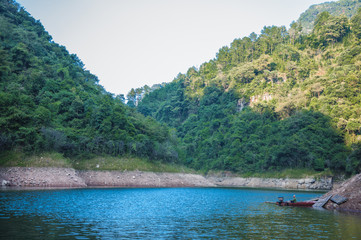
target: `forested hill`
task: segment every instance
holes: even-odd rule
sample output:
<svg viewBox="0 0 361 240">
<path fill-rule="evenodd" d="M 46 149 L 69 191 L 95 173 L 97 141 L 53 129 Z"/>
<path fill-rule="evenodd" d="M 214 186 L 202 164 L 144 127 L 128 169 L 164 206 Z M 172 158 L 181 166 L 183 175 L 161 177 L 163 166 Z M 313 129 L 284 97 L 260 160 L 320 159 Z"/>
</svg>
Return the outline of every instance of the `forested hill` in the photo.
<svg viewBox="0 0 361 240">
<path fill-rule="evenodd" d="M 198 169 L 216 169 L 240 172 L 261 172 L 291 168 L 305 168 L 319 171 L 330 169 L 335 173 L 346 172 L 350 174 L 361 171 L 361 10 L 349 9 L 356 13 L 350 19 L 343 15 L 332 15 L 327 12 L 320 13 L 314 22 L 314 27 L 308 35 L 303 34 L 299 23 L 293 23 L 290 29 L 274 26 L 264 27 L 260 35 L 252 34 L 248 37 L 234 40 L 230 45 L 221 48 L 214 59 L 202 64 L 199 69 L 192 67 L 184 74 L 180 74 L 170 83 L 145 95 L 138 105 L 138 111 L 176 128 L 185 154 L 185 164 Z M 333 4 L 342 4 L 351 1 L 341 1 Z M 137 99 L 136 94 L 131 94 L 132 99 Z"/>
<path fill-rule="evenodd" d="M 351 18 L 354 14 L 356 14 L 358 8 L 361 7 L 361 0 L 341 0 L 339 1 L 331 2 L 327 2 L 322 4 L 312 5 L 308 10 L 301 14 L 301 15 L 297 22 L 302 26 L 302 32 L 307 33 L 311 33 L 314 25 L 315 20 L 318 14 L 326 11 L 330 13 L 332 15 L 338 16 L 343 15 L 347 17 L 347 18 Z"/>
<path fill-rule="evenodd" d="M 0 0 L 0 149 L 0 153 L 14 150 L 32 154 L 42 152 L 59 152 L 71 157 L 88 157 L 93 154 L 130 155 L 172 162 L 179 160 L 175 143 L 176 139 L 167 127 L 150 118 L 146 118 L 124 104 L 124 98 L 107 93 L 98 83 L 98 78 L 85 69 L 80 59 L 75 54 L 69 54 L 66 48 L 55 43 L 40 22 L 36 20 L 13 0 Z"/>
</svg>

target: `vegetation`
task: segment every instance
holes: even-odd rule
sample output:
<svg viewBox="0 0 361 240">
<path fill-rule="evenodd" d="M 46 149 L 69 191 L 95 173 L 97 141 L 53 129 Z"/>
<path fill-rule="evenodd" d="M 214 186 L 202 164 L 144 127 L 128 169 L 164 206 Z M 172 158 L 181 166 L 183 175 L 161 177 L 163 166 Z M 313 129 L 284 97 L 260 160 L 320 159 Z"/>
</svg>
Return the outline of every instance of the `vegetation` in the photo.
<svg viewBox="0 0 361 240">
<path fill-rule="evenodd" d="M 135 89 L 128 93 L 126 104 L 124 95 L 114 96 L 106 91 L 99 85 L 97 77 L 86 70 L 79 58 L 54 42 L 39 21 L 35 20 L 13 0 L 0 0 L 0 166 L 54 166 L 73 167 L 78 169 L 176 171 L 191 171 L 178 165 L 182 164 L 203 172 L 232 171 L 244 176 L 303 176 L 310 173 L 314 174 L 342 173 L 353 174 L 361 171 L 361 12 L 356 10 L 361 1 L 344 0 L 312 7 L 301 16 L 300 20 L 291 24 L 290 28 L 273 26 L 264 27 L 259 35 L 254 33 L 241 39 L 235 39 L 230 45 L 221 48 L 214 59 L 202 64 L 199 69 L 192 67 L 184 74 L 179 74 L 171 83 Z M 339 7 L 348 7 L 344 15 L 337 13 Z M 306 22 L 313 28 L 305 32 Z"/>
<path fill-rule="evenodd" d="M 119 157 L 103 156 L 98 156 L 91 159 L 80 159 L 73 162 L 73 168 L 81 170 L 113 170 L 136 171 L 163 172 L 186 173 L 196 173 L 193 169 L 188 168 L 183 165 L 165 163 L 158 161 L 149 161 L 149 160 L 136 157 L 127 156 Z"/>
<path fill-rule="evenodd" d="M 0 151 L 5 152 L 11 155 L 11 150 L 21 151 L 29 155 L 45 152 L 57 152 L 72 158 L 90 158 L 97 155 L 128 156 L 146 158 L 152 161 L 173 162 L 178 162 L 177 139 L 168 127 L 138 113 L 124 104 L 124 96 L 114 96 L 106 91 L 98 83 L 98 78 L 85 69 L 83 64 L 77 56 L 69 53 L 65 48 L 53 42 L 51 37 L 45 30 L 41 23 L 33 18 L 13 0 L 0 0 Z"/>
<path fill-rule="evenodd" d="M 171 163 L 167 163 L 131 156 L 127 156 L 115 157 L 107 155 L 99 156 L 95 156 L 91 158 L 82 159 L 78 158 L 67 158 L 63 156 L 63 154 L 55 152 L 47 152 L 30 155 L 23 152 L 15 151 L 4 151 L 0 153 L 0 166 L 7 167 L 50 167 L 73 168 L 79 170 L 112 170 L 135 171 L 167 172 L 188 173 L 195 173 L 195 171 L 182 165 Z"/>
<path fill-rule="evenodd" d="M 316 5 L 312 5 L 308 10 L 302 13 L 298 21 L 299 25 L 301 26 L 304 33 L 308 33 L 312 32 L 313 26 L 318 14 L 324 12 L 328 12 L 334 16 L 338 16 L 342 15 L 349 18 L 356 14 L 358 8 L 361 7 L 361 0 L 340 0 L 333 2 L 328 2 L 321 4 Z"/>
<path fill-rule="evenodd" d="M 44 153 L 33 155 L 27 155 L 23 152 L 15 151 L 4 151 L 0 153 L 0 166 L 7 167 L 15 167 L 13 166 L 20 167 L 59 167 L 70 168 L 72 167 L 72 163 L 70 159 L 63 156 L 63 154 L 54 152 L 52 153 L 46 152 L 48 153 Z"/>
<path fill-rule="evenodd" d="M 248 177 L 269 178 L 297 178 L 295 179 L 307 178 L 312 177 L 318 179 L 324 177 L 328 177 L 332 175 L 332 173 L 330 170 L 324 171 L 321 172 L 310 169 L 304 169 L 299 168 L 295 169 L 285 169 L 281 171 L 272 171 L 257 173 L 249 173 L 241 174 L 241 177 Z"/>
<path fill-rule="evenodd" d="M 248 37 L 234 40 L 231 44 L 220 49 L 215 59 L 201 65 L 199 69 L 192 67 L 184 74 L 179 74 L 174 81 L 143 96 L 137 107 L 138 111 L 176 128 L 185 157 L 183 163 L 196 169 L 209 170 L 227 170 L 245 174 L 251 172 L 263 173 L 292 168 L 308 169 L 318 171 L 327 171 L 331 170 L 335 173 L 358 173 L 361 169 L 361 92 L 361 44 L 361 9 L 356 14 L 349 19 L 343 15 L 332 15 L 327 12 L 320 12 L 314 22 L 314 29 L 308 34 L 303 34 L 300 22 L 292 23 L 290 28 L 272 26 L 264 28 L 259 36 L 253 33 Z M 359 1 L 341 1 L 336 3 L 353 2 L 354 8 Z"/>
</svg>

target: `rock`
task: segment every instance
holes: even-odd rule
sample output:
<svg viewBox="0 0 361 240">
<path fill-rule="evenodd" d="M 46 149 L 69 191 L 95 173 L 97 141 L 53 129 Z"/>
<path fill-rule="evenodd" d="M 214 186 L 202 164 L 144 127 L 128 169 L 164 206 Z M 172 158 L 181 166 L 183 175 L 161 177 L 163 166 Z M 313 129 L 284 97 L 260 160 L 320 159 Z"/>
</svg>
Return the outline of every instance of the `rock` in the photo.
<svg viewBox="0 0 361 240">
<path fill-rule="evenodd" d="M 2 180 L 2 184 L 0 185 L 5 186 L 10 186 L 10 182 L 6 180 Z"/>
<path fill-rule="evenodd" d="M 315 183 L 315 179 L 313 178 L 308 178 L 304 180 L 306 184 L 311 184 Z"/>
<path fill-rule="evenodd" d="M 334 209 L 344 211 L 349 211 L 361 213 L 361 174 L 358 174 L 344 182 L 338 187 L 327 193 L 324 195 L 338 195 L 343 198 L 347 199 L 347 201 L 346 202 L 340 201 L 340 205 L 337 204 L 330 201 L 325 205 L 325 208 L 328 209 L 332 210 Z"/>
</svg>

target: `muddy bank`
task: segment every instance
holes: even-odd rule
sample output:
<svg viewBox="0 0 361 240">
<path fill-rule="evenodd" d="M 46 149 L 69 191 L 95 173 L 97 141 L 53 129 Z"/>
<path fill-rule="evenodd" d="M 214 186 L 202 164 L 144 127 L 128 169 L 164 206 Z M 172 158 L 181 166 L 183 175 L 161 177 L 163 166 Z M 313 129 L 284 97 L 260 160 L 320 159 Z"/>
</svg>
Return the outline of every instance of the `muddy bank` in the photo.
<svg viewBox="0 0 361 240">
<path fill-rule="evenodd" d="M 61 187 L 65 188 L 88 187 L 218 187 L 258 187 L 273 188 L 300 189 L 327 190 L 332 189 L 332 179 L 328 178 L 316 180 L 312 178 L 302 179 L 279 179 L 243 178 L 226 176 L 224 177 L 210 176 L 206 177 L 201 175 L 180 173 L 161 173 L 134 171 L 91 171 L 83 170 L 79 171 L 71 168 L 35 168 L 14 167 L 10 168 L 0 168 L 0 183 L 2 186 L 21 187 Z"/>
</svg>

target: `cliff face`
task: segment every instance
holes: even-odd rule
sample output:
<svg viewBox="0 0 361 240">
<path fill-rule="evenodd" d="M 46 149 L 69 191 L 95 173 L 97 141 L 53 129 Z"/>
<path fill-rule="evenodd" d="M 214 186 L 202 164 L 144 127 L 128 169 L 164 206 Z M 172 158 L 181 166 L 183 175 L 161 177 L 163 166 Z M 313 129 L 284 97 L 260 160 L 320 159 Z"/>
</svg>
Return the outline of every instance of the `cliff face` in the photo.
<svg viewBox="0 0 361 240">
<path fill-rule="evenodd" d="M 330 199 L 324 207 L 327 209 L 331 210 L 350 211 L 357 212 L 361 212 L 361 174 L 358 174 L 345 182 L 342 184 L 337 188 L 329 192 L 322 197 L 323 198 L 332 195 L 332 196 L 336 196 L 337 195 L 347 199 L 347 201 L 341 204 L 337 204 L 331 200 Z"/>
<path fill-rule="evenodd" d="M 283 179 L 267 178 L 269 179 L 255 178 L 223 177 L 216 177 L 212 176 L 206 177 L 195 174 L 173 173 L 160 173 L 136 171 L 90 171 L 84 170 L 80 171 L 70 168 L 30 168 L 14 167 L 12 168 L 0 168 L 0 182 L 3 187 L 7 186 L 14 187 L 59 187 L 63 188 L 84 187 L 256 187 L 273 188 L 296 189 L 303 189 L 326 190 L 332 189 L 332 179 L 328 178 L 316 180 L 312 178 L 302 179 Z"/>
</svg>

